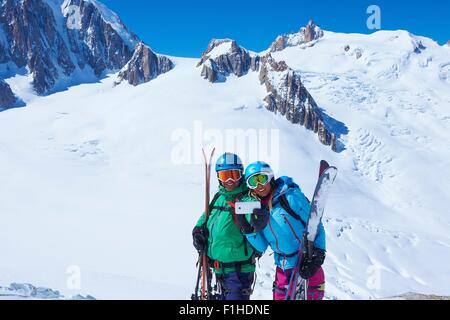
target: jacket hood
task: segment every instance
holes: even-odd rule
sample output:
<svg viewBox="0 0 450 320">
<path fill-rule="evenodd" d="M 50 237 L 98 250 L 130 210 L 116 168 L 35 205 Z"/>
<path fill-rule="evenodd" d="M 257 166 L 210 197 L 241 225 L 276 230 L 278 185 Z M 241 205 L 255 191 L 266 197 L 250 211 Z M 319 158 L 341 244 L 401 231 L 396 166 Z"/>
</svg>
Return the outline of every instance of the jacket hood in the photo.
<svg viewBox="0 0 450 320">
<path fill-rule="evenodd" d="M 275 182 L 275 190 L 273 194 L 273 198 L 271 199 L 275 200 L 282 195 L 286 193 L 290 189 L 295 188 L 299 188 L 299 186 L 295 183 L 291 177 L 283 176 L 278 178 Z"/>
</svg>

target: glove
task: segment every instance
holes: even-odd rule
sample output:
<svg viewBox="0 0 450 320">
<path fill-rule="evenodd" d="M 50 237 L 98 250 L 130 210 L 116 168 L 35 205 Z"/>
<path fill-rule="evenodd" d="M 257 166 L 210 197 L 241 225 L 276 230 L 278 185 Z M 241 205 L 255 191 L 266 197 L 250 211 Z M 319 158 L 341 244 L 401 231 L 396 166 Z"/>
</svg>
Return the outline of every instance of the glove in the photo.
<svg viewBox="0 0 450 320">
<path fill-rule="evenodd" d="M 250 224 L 253 228 L 255 232 L 259 232 L 263 230 L 267 226 L 269 219 L 269 212 L 266 208 L 263 208 L 259 209 L 254 209 L 250 219 Z"/>
<path fill-rule="evenodd" d="M 236 215 L 236 219 L 238 224 L 238 226 L 242 234 L 245 234 L 243 235 L 254 233 L 254 229 L 251 225 L 247 220 L 245 216 L 246 215 Z"/>
<path fill-rule="evenodd" d="M 325 259 L 326 253 L 324 250 L 318 248 L 314 248 L 313 251 L 312 257 L 310 258 L 305 254 L 302 256 L 302 260 L 299 269 L 299 273 L 301 277 L 302 278 L 306 280 L 307 280 L 314 276 L 322 265 L 323 265 Z"/>
<path fill-rule="evenodd" d="M 206 226 L 199 226 L 201 227 L 196 227 L 194 228 L 192 233 L 193 237 L 193 244 L 199 253 L 206 251 L 207 246 L 208 242 L 209 232 Z"/>
</svg>

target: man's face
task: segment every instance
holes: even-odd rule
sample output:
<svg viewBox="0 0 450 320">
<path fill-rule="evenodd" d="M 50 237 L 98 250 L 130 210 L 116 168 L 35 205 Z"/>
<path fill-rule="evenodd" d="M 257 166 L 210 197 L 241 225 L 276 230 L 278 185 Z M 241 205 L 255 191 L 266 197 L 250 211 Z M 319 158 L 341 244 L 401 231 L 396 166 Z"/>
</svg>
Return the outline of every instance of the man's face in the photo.
<svg viewBox="0 0 450 320">
<path fill-rule="evenodd" d="M 225 182 L 222 182 L 222 184 L 227 191 L 232 191 L 239 186 L 240 182 L 240 180 L 237 181 L 229 180 Z"/>
</svg>

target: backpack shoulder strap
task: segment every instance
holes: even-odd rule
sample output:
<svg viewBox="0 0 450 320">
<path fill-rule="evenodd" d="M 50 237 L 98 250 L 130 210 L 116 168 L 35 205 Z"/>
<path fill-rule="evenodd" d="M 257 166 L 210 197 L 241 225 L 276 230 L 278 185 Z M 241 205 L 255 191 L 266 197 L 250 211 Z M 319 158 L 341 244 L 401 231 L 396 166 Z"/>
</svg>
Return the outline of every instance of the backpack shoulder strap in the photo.
<svg viewBox="0 0 450 320">
<path fill-rule="evenodd" d="M 220 196 L 220 194 L 218 191 L 214 196 L 210 203 L 209 208 L 210 206 L 210 211 L 211 211 L 216 208 L 215 205 L 215 204 Z"/>
<path fill-rule="evenodd" d="M 287 199 L 285 194 L 284 194 L 280 196 L 279 199 L 280 204 L 284 210 L 290 214 L 293 218 L 299 221 L 300 221 L 304 228 L 306 228 L 306 224 L 301 217 L 301 216 L 296 213 L 291 207 Z"/>
</svg>

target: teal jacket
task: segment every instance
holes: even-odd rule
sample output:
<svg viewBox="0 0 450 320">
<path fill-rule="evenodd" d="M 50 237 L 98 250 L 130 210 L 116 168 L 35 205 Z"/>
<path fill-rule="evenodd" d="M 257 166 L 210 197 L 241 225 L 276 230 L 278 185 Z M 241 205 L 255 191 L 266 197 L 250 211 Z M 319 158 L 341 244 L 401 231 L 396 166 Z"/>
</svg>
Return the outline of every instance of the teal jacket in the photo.
<svg viewBox="0 0 450 320">
<path fill-rule="evenodd" d="M 275 265 L 283 269 L 290 269 L 296 266 L 298 255 L 301 246 L 302 239 L 309 216 L 310 206 L 310 202 L 302 192 L 299 186 L 289 177 L 281 177 L 275 181 L 275 190 L 272 196 L 272 207 L 270 214 L 268 225 L 261 232 L 248 234 L 247 238 L 254 248 L 258 251 L 262 253 L 270 246 L 274 252 Z M 321 222 L 314 244 L 316 248 L 326 250 L 325 231 Z M 281 195 L 285 197 L 291 208 L 301 219 L 297 219 L 283 208 L 280 201 Z M 248 221 L 251 218 L 247 217 Z"/>
</svg>

